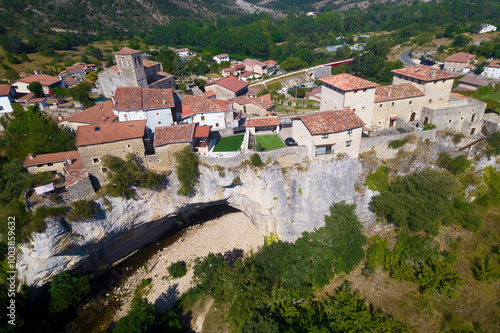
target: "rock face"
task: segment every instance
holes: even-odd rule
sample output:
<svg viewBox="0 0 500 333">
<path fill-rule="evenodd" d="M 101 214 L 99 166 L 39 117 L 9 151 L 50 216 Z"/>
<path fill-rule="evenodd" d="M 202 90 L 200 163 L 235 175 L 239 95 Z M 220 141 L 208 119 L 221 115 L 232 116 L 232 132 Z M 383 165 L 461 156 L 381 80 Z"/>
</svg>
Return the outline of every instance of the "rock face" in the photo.
<svg viewBox="0 0 500 333">
<path fill-rule="evenodd" d="M 112 207 L 104 204 L 103 199 L 96 200 L 102 208 L 97 219 L 69 223 L 60 218 L 52 218 L 48 220 L 45 232 L 34 235 L 31 242 L 21 245 L 17 263 L 20 280 L 25 280 L 31 286 L 41 286 L 52 276 L 65 270 L 77 268 L 84 271 L 111 263 L 126 256 L 154 240 L 175 224 L 175 216 L 181 213 L 186 220 L 197 210 L 211 204 L 226 203 L 242 211 L 251 219 L 258 230 L 265 235 L 276 232 L 284 241 L 294 241 L 305 231 L 310 231 L 324 225 L 324 216 L 329 213 L 331 203 L 343 201 L 357 203 L 358 215 L 364 224 L 370 223 L 375 218 L 368 208 L 371 192 L 362 197 L 353 190 L 362 167 L 357 161 L 349 158 L 338 160 L 315 160 L 297 167 L 282 168 L 277 164 L 271 164 L 261 169 L 245 166 L 227 169 L 222 173 L 214 167 L 200 167 L 201 175 L 194 195 L 190 197 L 177 196 L 178 183 L 175 175 L 169 176 L 169 184 L 160 191 L 138 191 L 135 200 L 125 200 L 118 198 L 108 198 Z M 240 177 L 241 184 L 233 185 L 233 179 Z"/>
</svg>

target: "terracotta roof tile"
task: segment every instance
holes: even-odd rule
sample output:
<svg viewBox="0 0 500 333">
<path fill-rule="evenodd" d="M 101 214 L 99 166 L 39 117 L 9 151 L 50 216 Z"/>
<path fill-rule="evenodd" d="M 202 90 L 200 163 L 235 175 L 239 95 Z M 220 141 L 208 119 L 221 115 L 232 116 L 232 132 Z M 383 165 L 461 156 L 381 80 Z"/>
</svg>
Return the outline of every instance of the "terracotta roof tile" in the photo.
<svg viewBox="0 0 500 333">
<path fill-rule="evenodd" d="M 78 147 L 83 146 L 99 144 L 139 138 L 144 137 L 147 120 L 137 120 L 135 121 L 130 121 L 106 123 L 101 124 L 80 126 L 77 128 L 76 141 L 75 145 Z"/>
<path fill-rule="evenodd" d="M 345 108 L 347 109 L 318 112 L 300 116 L 293 117 L 293 119 L 301 119 L 306 127 L 312 135 L 335 133 L 362 127 L 366 124 L 349 108 Z"/>
<path fill-rule="evenodd" d="M 140 51 L 136 50 L 126 47 L 125 47 L 119 51 L 118 51 L 113 54 L 118 55 L 130 55 L 138 53 L 140 53 Z"/>
<path fill-rule="evenodd" d="M 278 65 L 277 64 L 277 62 L 273 60 L 267 60 L 262 63 L 269 65 L 271 67 Z"/>
<path fill-rule="evenodd" d="M 214 98 L 216 95 L 217 94 L 213 91 L 207 91 L 202 94 L 201 95 L 208 98 Z"/>
<path fill-rule="evenodd" d="M 67 189 L 72 186 L 84 180 L 90 176 L 84 168 L 83 170 L 79 170 L 74 172 L 67 173 L 65 176 L 65 188 Z"/>
<path fill-rule="evenodd" d="M 468 62 L 476 57 L 475 55 L 469 54 L 464 52 L 460 52 L 450 56 L 445 59 L 445 62 L 453 62 L 468 63 Z"/>
<path fill-rule="evenodd" d="M 40 82 L 43 86 L 49 86 L 56 83 L 61 81 L 59 78 L 51 76 L 44 74 L 38 74 L 34 75 L 30 75 L 26 77 L 20 79 L 15 82 L 31 83 L 36 81 Z"/>
<path fill-rule="evenodd" d="M 75 150 L 76 151 L 70 151 L 38 155 L 34 155 L 32 160 L 29 154 L 25 159 L 23 165 L 25 167 L 40 165 L 44 164 L 61 162 L 65 162 L 65 165 L 67 172 L 84 169 L 84 167 L 79 151 Z M 71 164 L 67 163 L 68 158 L 71 162 Z"/>
<path fill-rule="evenodd" d="M 478 77 L 477 77 L 469 75 L 462 77 L 459 81 L 459 83 L 462 83 L 475 86 L 477 87 L 481 87 L 489 85 L 491 82 L 492 81 L 485 80 Z"/>
<path fill-rule="evenodd" d="M 107 69 L 113 72 L 119 74 L 119 69 L 117 65 L 114 65 L 110 67 Z"/>
<path fill-rule="evenodd" d="M 115 104 L 113 109 L 120 111 L 147 110 L 157 109 L 172 108 L 175 106 L 172 89 L 145 89 L 141 87 L 118 87 L 115 92 L 114 99 Z"/>
<path fill-rule="evenodd" d="M 247 58 L 243 60 L 242 63 L 243 64 L 246 66 L 252 67 L 252 68 L 256 65 L 266 66 L 264 64 L 259 61 L 254 59 Z"/>
<path fill-rule="evenodd" d="M 248 95 L 256 95 L 262 91 L 262 89 L 260 88 L 248 88 L 247 96 Z"/>
<path fill-rule="evenodd" d="M 229 90 L 236 93 L 237 92 L 243 89 L 249 85 L 249 83 L 241 80 L 233 76 L 229 76 L 227 77 L 210 83 L 206 85 L 209 85 L 216 84 Z"/>
<path fill-rule="evenodd" d="M 228 73 L 236 72 L 238 70 L 232 67 L 228 67 L 230 68 L 226 68 L 222 69 L 223 72 Z"/>
<path fill-rule="evenodd" d="M 246 125 L 246 127 L 254 127 L 275 126 L 279 126 L 279 119 L 276 115 L 275 117 L 267 117 L 251 118 L 247 118 Z"/>
<path fill-rule="evenodd" d="M 245 65 L 243 64 L 234 64 L 232 67 L 238 70 L 245 69 Z"/>
<path fill-rule="evenodd" d="M 251 103 L 251 99 L 246 96 L 242 95 L 243 96 L 239 96 L 233 99 L 234 102 L 238 104 L 243 106 L 244 105 Z"/>
<path fill-rule="evenodd" d="M 408 98 L 423 96 L 426 94 L 420 90 L 416 85 L 410 82 L 411 83 L 405 83 L 401 84 L 376 87 L 375 94 L 375 103 L 383 102 L 393 100 Z"/>
<path fill-rule="evenodd" d="M 190 123 L 192 124 L 181 124 L 161 127 L 157 127 L 155 131 L 154 146 L 157 147 L 169 144 L 178 143 L 189 143 L 193 141 L 195 130 L 196 124 Z"/>
<path fill-rule="evenodd" d="M 270 111 L 274 106 L 274 104 L 267 101 L 266 100 L 263 95 L 262 97 L 257 97 L 253 99 L 250 100 L 250 103 L 266 110 Z"/>
<path fill-rule="evenodd" d="M 33 98 L 28 101 L 31 103 L 40 103 L 47 100 L 46 98 L 42 97 L 40 98 Z"/>
<path fill-rule="evenodd" d="M 442 80 L 451 79 L 457 77 L 458 75 L 450 73 L 445 72 L 445 71 L 426 66 L 422 65 L 416 65 L 418 66 L 413 66 L 405 68 L 398 69 L 392 70 L 393 73 L 428 82 Z"/>
<path fill-rule="evenodd" d="M 196 126 L 195 129 L 194 137 L 197 138 L 204 138 L 209 137 L 211 128 L 213 126 Z"/>
<path fill-rule="evenodd" d="M 165 71 L 160 71 L 151 75 L 147 78 L 148 86 L 151 86 L 160 82 L 170 79 L 174 77 L 172 74 L 164 72 Z"/>
<path fill-rule="evenodd" d="M 248 71 L 241 74 L 242 77 L 248 77 L 254 75 L 258 75 L 260 77 L 261 75 L 260 74 L 255 72 Z"/>
<path fill-rule="evenodd" d="M 214 56 L 219 59 L 225 58 L 230 56 L 227 55 L 229 54 L 221 54 Z"/>
<path fill-rule="evenodd" d="M 359 78 L 355 76 L 348 74 L 345 73 L 331 76 L 320 79 L 321 81 L 333 86 L 344 91 L 349 91 L 362 89 L 373 88 L 379 86 L 379 84 Z"/>
<path fill-rule="evenodd" d="M 179 49 L 175 49 L 175 52 L 189 51 L 189 48 L 181 48 Z"/>
<path fill-rule="evenodd" d="M 142 59 L 144 60 L 142 61 L 144 66 L 146 67 L 150 67 L 155 66 L 161 64 L 158 62 L 146 59 Z"/>
<path fill-rule="evenodd" d="M 202 95 L 194 96 L 188 95 L 181 100 L 182 110 L 182 119 L 193 114 L 199 113 L 222 112 L 227 111 L 227 106 L 222 101 L 212 98 L 208 98 Z M 186 109 L 186 111 L 183 110 Z"/>
<path fill-rule="evenodd" d="M 453 93 L 452 91 L 451 95 L 452 95 L 459 98 L 464 99 L 462 98 L 466 98 L 468 97 L 458 93 Z"/>
<path fill-rule="evenodd" d="M 484 67 L 489 67 L 500 68 L 500 60 L 494 60 L 490 62 Z"/>
<path fill-rule="evenodd" d="M 95 105 L 82 111 L 69 116 L 59 121 L 60 122 L 66 121 L 90 124 L 94 124 L 108 122 L 113 122 L 119 117 L 113 113 L 113 101 L 109 100 Z"/>
<path fill-rule="evenodd" d="M 12 87 L 8 84 L 1 84 L 0 87 L 0 96 L 5 96 L 9 95 L 11 88 Z"/>
</svg>

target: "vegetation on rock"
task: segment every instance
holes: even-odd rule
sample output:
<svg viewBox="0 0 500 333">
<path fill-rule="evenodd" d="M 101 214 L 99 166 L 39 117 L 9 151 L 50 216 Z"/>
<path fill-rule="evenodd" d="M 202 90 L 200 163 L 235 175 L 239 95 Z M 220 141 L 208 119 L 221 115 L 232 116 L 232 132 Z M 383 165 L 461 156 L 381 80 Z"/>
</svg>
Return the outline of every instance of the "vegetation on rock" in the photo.
<svg viewBox="0 0 500 333">
<path fill-rule="evenodd" d="M 199 166 L 199 159 L 197 155 L 193 152 L 190 146 L 186 146 L 180 151 L 175 153 L 176 164 L 176 172 L 180 185 L 180 187 L 177 193 L 180 195 L 187 196 L 191 195 L 193 193 L 196 182 L 199 175 L 198 164 Z"/>
</svg>

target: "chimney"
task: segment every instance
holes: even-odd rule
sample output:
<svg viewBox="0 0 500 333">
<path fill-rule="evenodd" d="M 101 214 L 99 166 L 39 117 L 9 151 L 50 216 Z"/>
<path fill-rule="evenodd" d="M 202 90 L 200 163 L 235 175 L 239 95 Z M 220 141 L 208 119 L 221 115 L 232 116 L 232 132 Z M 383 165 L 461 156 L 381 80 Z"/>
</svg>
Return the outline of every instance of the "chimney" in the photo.
<svg viewBox="0 0 500 333">
<path fill-rule="evenodd" d="M 101 102 L 100 107 L 101 110 L 103 108 L 103 104 Z"/>
<path fill-rule="evenodd" d="M 72 160 L 69 158 L 67 158 L 66 161 L 67 164 L 71 165 L 72 164 Z"/>
<path fill-rule="evenodd" d="M 166 105 L 166 101 L 164 99 L 163 101 L 163 105 Z"/>
<path fill-rule="evenodd" d="M 59 115 L 58 118 L 59 122 L 60 121 L 63 119 L 62 116 Z"/>
<path fill-rule="evenodd" d="M 28 156 L 29 156 L 29 160 L 33 160 L 34 159 L 34 155 L 31 153 L 29 153 Z"/>
<path fill-rule="evenodd" d="M 435 78 L 437 73 L 437 72 L 434 68 L 432 71 L 431 69 L 430 76 L 431 78 Z"/>
<path fill-rule="evenodd" d="M 106 117 L 103 113 L 102 118 L 104 122 L 106 121 Z"/>
<path fill-rule="evenodd" d="M 391 99 L 391 91 L 388 91 L 387 95 L 389 99 L 390 97 Z"/>
</svg>

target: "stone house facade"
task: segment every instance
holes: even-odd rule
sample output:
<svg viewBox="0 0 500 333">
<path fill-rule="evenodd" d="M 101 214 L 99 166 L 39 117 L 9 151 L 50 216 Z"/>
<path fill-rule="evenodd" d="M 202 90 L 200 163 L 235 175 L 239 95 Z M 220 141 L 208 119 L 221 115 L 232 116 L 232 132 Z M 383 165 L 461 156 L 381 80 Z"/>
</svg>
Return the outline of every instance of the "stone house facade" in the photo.
<svg viewBox="0 0 500 333">
<path fill-rule="evenodd" d="M 218 99 L 227 100 L 242 95 L 246 94 L 248 90 L 248 83 L 231 75 L 219 80 L 209 82 L 205 86 L 205 91 L 212 91 L 216 93 L 216 98 Z"/>
<path fill-rule="evenodd" d="M 27 170 L 31 174 L 42 172 L 53 172 L 59 175 L 64 175 L 66 173 L 84 169 L 84 166 L 79 152 L 77 151 L 71 151 L 38 155 L 28 154 L 24 161 L 23 165 Z"/>
<path fill-rule="evenodd" d="M 362 127 L 366 124 L 351 110 L 348 108 L 342 110 L 322 111 L 300 116 L 292 117 L 292 135 L 299 145 L 307 146 L 308 156 L 312 159 L 330 157 L 340 154 L 345 154 L 356 159 L 359 154 L 360 145 L 362 133 Z"/>
<path fill-rule="evenodd" d="M 28 88 L 29 84 L 33 82 L 38 82 L 42 85 L 43 91 L 45 95 L 50 95 L 50 91 L 51 89 L 63 87 L 62 84 L 62 80 L 56 77 L 51 76 L 44 74 L 37 74 L 33 75 L 30 75 L 20 79 L 10 85 L 15 88 L 17 93 L 22 93 L 27 94 L 31 92 Z"/>
<path fill-rule="evenodd" d="M 475 55 L 469 54 L 464 52 L 460 52 L 450 56 L 445 59 L 444 64 L 443 70 L 445 71 L 456 72 L 461 72 L 465 70 L 463 69 L 469 68 L 471 64 L 471 62 L 475 57 Z"/>
<path fill-rule="evenodd" d="M 66 174 L 66 182 L 65 187 L 68 193 L 68 199 L 71 201 L 86 199 L 93 196 L 95 194 L 89 175 L 84 169 Z"/>
<path fill-rule="evenodd" d="M 110 155 L 125 159 L 129 153 L 136 154 L 139 160 L 145 165 L 145 150 L 144 139 L 147 138 L 146 129 L 146 120 L 118 122 L 82 126 L 78 127 L 75 144 L 77 147 L 86 170 L 88 173 L 95 189 L 107 183 L 106 174 L 107 170 L 103 165 L 103 159 L 106 155 Z"/>
<path fill-rule="evenodd" d="M 188 95 L 183 98 L 181 102 L 181 116 L 177 118 L 180 119 L 185 123 L 197 123 L 201 126 L 210 126 L 215 130 L 220 130 L 229 126 L 230 122 L 234 120 L 234 116 L 233 112 L 232 103 L 226 100 L 220 100 L 206 97 L 201 95 L 197 96 L 192 96 Z"/>
</svg>

